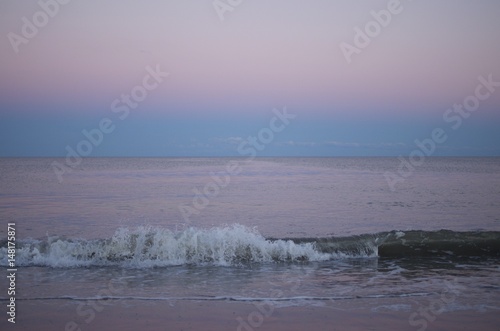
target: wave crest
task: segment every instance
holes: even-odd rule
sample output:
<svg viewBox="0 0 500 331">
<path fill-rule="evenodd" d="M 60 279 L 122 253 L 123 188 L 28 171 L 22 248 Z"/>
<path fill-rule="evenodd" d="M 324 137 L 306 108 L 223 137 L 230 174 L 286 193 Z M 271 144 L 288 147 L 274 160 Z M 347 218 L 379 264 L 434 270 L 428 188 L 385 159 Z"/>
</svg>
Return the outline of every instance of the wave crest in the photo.
<svg viewBox="0 0 500 331">
<path fill-rule="evenodd" d="M 314 261 L 327 260 L 331 258 L 331 254 L 323 253 L 317 250 L 314 243 L 295 243 L 291 240 L 267 240 L 255 230 L 239 225 L 208 229 L 188 228 L 182 231 L 174 232 L 167 229 L 155 227 L 140 227 L 134 230 L 123 228 L 118 229 L 111 238 L 90 240 L 80 239 L 69 239 L 58 237 L 50 237 L 45 240 L 32 240 L 18 242 L 16 254 L 16 265 L 33 265 L 59 267 L 103 265 L 120 265 L 134 267 L 148 267 L 211 263 L 217 265 L 232 265 L 240 263 L 283 261 Z M 7 248 L 3 247 L 0 251 L 0 260 L 6 261 Z"/>
<path fill-rule="evenodd" d="M 246 263 L 323 261 L 344 258 L 377 257 L 399 258 L 405 257 L 440 256 L 500 256 L 500 232 L 456 232 L 447 230 L 433 231 L 395 231 L 346 237 L 304 238 L 265 238 L 255 229 L 236 224 L 230 226 L 207 229 L 190 228 L 180 231 L 173 231 L 163 228 L 146 226 L 133 229 L 119 228 L 110 239 L 79 239 L 54 236 L 41 240 L 30 239 L 18 241 L 16 245 L 16 265 L 23 266 L 75 267 L 84 266 L 116 266 L 138 268 L 183 265 L 189 264 L 198 265 L 208 264 L 226 266 Z M 0 262 L 7 266 L 7 243 L 4 239 L 0 244 Z"/>
</svg>

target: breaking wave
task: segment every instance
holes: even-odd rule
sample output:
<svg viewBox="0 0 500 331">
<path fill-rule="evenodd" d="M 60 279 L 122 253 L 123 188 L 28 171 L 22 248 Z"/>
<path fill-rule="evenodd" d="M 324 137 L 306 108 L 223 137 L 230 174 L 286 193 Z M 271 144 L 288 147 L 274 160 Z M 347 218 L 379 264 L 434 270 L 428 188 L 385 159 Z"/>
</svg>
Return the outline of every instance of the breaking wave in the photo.
<svg viewBox="0 0 500 331">
<path fill-rule="evenodd" d="M 82 239 L 53 236 L 45 239 L 29 239 L 16 242 L 16 266 L 78 267 L 93 266 L 119 266 L 135 268 L 171 266 L 191 264 L 196 265 L 208 264 L 226 266 L 246 263 L 322 261 L 345 258 L 399 257 L 412 256 L 461 255 L 487 255 L 500 256 L 500 232 L 456 232 L 445 230 L 429 232 L 425 231 L 396 231 L 347 237 L 309 238 L 265 238 L 257 230 L 240 225 L 206 229 L 190 228 L 180 231 L 172 231 L 164 228 L 152 227 L 140 227 L 135 229 L 119 228 L 110 239 Z M 4 267 L 7 263 L 7 244 L 4 240 L 0 245 L 0 260 Z"/>
</svg>

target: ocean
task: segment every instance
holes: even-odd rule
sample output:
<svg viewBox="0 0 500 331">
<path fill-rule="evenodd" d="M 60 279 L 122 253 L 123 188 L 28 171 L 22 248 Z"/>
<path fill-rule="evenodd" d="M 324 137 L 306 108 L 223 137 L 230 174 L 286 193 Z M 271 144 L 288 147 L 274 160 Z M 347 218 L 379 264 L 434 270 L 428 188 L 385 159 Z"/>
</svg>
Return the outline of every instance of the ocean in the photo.
<svg viewBox="0 0 500 331">
<path fill-rule="evenodd" d="M 15 228 L 16 300 L 19 318 L 30 313 L 22 309 L 25 302 L 43 305 L 55 300 L 72 311 L 55 329 L 76 325 L 82 329 L 92 329 L 92 323 L 109 303 L 126 306 L 144 303 L 162 302 L 174 307 L 181 302 L 204 302 L 249 303 L 255 307 L 253 316 L 234 316 L 234 330 L 246 330 L 258 327 L 284 307 L 321 307 L 325 309 L 354 311 L 362 307 L 375 313 L 393 311 L 407 315 L 409 329 L 424 330 L 443 314 L 465 310 L 479 313 L 500 311 L 500 158 L 429 158 L 409 171 L 392 188 L 386 173 L 397 174 L 402 165 L 397 158 L 257 158 L 252 160 L 237 158 L 85 158 L 75 167 L 58 174 L 54 164 L 67 164 L 65 159 L 35 158 L 0 158 L 0 273 L 9 275 L 8 222 Z M 0 282 L 0 301 L 9 303 L 9 280 L 3 275 Z"/>
</svg>

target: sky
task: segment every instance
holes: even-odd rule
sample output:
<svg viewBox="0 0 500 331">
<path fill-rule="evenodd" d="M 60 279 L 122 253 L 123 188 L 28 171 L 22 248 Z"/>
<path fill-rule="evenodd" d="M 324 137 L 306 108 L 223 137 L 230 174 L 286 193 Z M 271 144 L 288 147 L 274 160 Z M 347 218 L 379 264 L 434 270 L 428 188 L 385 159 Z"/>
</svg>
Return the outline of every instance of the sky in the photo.
<svg viewBox="0 0 500 331">
<path fill-rule="evenodd" d="M 72 152 L 82 156 L 243 156 L 244 147 L 255 146 L 256 156 L 406 156 L 419 149 L 428 156 L 500 156 L 500 2 L 495 0 L 418 0 L 363 1 L 235 0 L 134 1 L 130 0 L 42 0 L 38 1 L 1 1 L 0 7 L 0 157 L 63 157 Z"/>
</svg>

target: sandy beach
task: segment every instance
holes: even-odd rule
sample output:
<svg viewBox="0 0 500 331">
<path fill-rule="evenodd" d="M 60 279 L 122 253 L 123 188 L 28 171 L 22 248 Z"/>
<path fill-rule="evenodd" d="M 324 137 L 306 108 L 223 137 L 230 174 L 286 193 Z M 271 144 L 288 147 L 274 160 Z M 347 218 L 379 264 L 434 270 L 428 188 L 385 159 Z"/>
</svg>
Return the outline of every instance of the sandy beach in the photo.
<svg viewBox="0 0 500 331">
<path fill-rule="evenodd" d="M 413 326 L 409 324 L 409 312 L 387 311 L 375 312 L 368 308 L 353 308 L 348 302 L 320 307 L 308 306 L 281 308 L 263 305 L 260 313 L 255 304 L 247 303 L 220 301 L 179 301 L 175 302 L 165 301 L 117 300 L 84 303 L 64 300 L 38 301 L 20 301 L 16 325 L 8 323 L 5 318 L 0 321 L 0 329 L 5 330 L 73 330 L 185 330 L 223 331 L 228 330 L 244 331 L 255 330 L 340 330 L 344 331 L 355 330 L 489 330 L 499 331 L 500 316 L 495 312 L 482 313 L 474 311 L 465 311 L 442 313 L 425 326 L 421 324 Z"/>
</svg>

